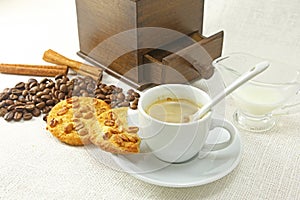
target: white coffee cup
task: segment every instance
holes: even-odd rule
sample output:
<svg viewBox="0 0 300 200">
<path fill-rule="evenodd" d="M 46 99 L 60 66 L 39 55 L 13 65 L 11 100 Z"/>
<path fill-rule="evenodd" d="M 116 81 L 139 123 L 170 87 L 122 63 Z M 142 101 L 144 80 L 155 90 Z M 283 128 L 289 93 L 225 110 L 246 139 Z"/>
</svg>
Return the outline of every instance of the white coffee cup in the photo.
<svg viewBox="0 0 300 200">
<path fill-rule="evenodd" d="M 179 84 L 166 84 L 164 85 L 160 85 L 145 91 L 139 101 L 138 109 L 139 111 L 139 122 L 140 134 L 151 151 L 156 157 L 164 161 L 172 163 L 180 163 L 185 162 L 197 156 L 202 151 L 216 151 L 228 147 L 234 139 L 236 134 L 236 128 L 226 121 L 212 118 L 212 114 L 211 111 L 199 120 L 185 123 L 173 123 L 160 121 L 150 116 L 146 111 L 150 105 L 157 101 L 169 98 L 178 99 L 186 99 L 198 104 L 205 104 L 212 100 L 207 93 L 200 89 L 189 85 Z M 224 142 L 211 145 L 207 144 L 206 141 L 211 130 L 217 127 L 225 128 L 228 132 L 230 136 L 230 139 Z"/>
</svg>

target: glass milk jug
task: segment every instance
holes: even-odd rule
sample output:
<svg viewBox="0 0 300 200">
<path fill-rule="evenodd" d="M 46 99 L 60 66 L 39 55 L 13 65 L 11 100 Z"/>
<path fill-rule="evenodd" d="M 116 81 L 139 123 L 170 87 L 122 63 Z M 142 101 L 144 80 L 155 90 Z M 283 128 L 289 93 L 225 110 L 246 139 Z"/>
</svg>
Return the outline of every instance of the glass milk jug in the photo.
<svg viewBox="0 0 300 200">
<path fill-rule="evenodd" d="M 270 62 L 269 68 L 264 72 L 246 83 L 231 94 L 237 109 L 234 114 L 233 118 L 236 125 L 245 130 L 257 132 L 262 132 L 270 129 L 274 126 L 275 122 L 274 116 L 280 114 L 288 114 L 298 112 L 300 112 L 300 100 L 299 96 L 300 84 L 300 67 L 299 69 L 295 66 L 290 65 L 272 60 L 265 59 L 242 53 L 233 53 L 233 54 L 214 60 L 213 64 L 221 74 L 226 86 L 233 82 L 235 80 L 242 74 L 249 70 L 257 64 L 266 60 Z"/>
</svg>

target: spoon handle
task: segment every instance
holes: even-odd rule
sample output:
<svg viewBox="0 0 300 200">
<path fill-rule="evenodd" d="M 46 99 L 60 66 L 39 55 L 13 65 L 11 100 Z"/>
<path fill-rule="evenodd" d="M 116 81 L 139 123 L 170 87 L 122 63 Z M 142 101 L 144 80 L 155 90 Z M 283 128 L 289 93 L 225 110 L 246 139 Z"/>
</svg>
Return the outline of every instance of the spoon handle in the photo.
<svg viewBox="0 0 300 200">
<path fill-rule="evenodd" d="M 212 100 L 212 101 L 206 104 L 199 110 L 196 113 L 192 115 L 191 122 L 200 118 L 205 114 L 214 106 L 218 103 L 224 98 L 236 89 L 265 70 L 270 66 L 269 62 L 265 61 L 258 64 L 247 72 L 242 75 L 215 97 Z"/>
</svg>

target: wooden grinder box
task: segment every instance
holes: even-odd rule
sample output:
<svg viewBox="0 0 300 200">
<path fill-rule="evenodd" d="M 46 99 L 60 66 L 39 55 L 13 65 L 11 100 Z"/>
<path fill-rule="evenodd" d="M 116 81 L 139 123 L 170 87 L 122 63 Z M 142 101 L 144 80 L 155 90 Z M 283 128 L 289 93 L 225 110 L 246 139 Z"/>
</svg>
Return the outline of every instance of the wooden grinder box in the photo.
<svg viewBox="0 0 300 200">
<path fill-rule="evenodd" d="M 222 52 L 223 36 L 222 31 L 208 38 L 201 35 L 202 31 L 204 6 L 204 0 L 76 0 L 77 17 L 80 48 L 79 55 L 86 59 L 86 60 L 102 67 L 109 73 L 123 79 L 135 87 L 141 90 L 152 84 L 175 83 L 183 83 L 188 82 L 202 78 L 209 78 L 213 72 L 210 64 L 212 60 L 220 56 Z"/>
</svg>

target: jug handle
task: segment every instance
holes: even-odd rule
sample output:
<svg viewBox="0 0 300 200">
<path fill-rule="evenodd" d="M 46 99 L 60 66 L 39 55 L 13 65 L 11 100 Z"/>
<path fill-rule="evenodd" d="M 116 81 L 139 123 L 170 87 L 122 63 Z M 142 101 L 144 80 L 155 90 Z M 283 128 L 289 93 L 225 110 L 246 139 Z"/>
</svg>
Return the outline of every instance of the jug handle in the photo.
<svg viewBox="0 0 300 200">
<path fill-rule="evenodd" d="M 297 81 L 298 87 L 294 95 L 286 104 L 279 108 L 273 111 L 273 115 L 277 116 L 280 115 L 284 115 L 295 114 L 300 113 L 300 75 L 297 77 Z M 299 74 L 300 74 L 300 70 L 299 68 L 298 70 L 295 71 Z"/>
<path fill-rule="evenodd" d="M 298 83 L 299 85 L 299 87 L 295 94 L 293 98 L 287 102 L 288 103 L 279 108 L 273 111 L 273 114 L 274 116 L 287 115 L 300 113 L 300 83 Z"/>
</svg>

